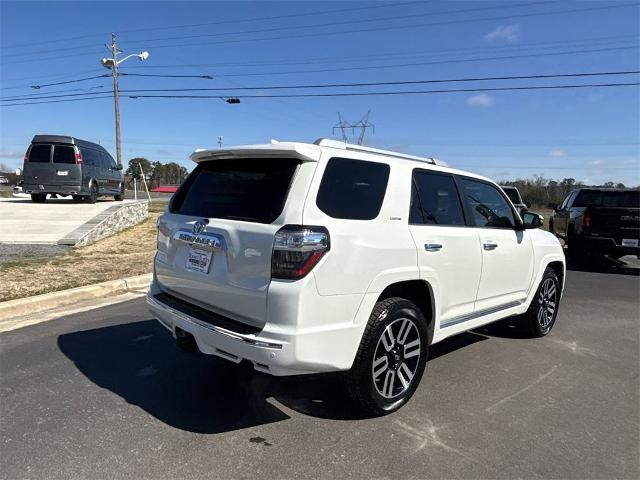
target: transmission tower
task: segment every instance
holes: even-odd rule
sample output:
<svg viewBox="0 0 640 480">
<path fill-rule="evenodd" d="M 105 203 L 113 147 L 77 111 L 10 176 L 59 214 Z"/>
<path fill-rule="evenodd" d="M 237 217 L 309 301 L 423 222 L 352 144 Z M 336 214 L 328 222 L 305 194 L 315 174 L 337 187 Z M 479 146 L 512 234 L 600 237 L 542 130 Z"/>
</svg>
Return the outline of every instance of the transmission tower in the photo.
<svg viewBox="0 0 640 480">
<path fill-rule="evenodd" d="M 336 130 L 339 129 L 341 133 L 342 140 L 348 143 L 349 139 L 348 132 L 349 132 L 358 145 L 362 145 L 364 142 L 365 133 L 367 128 L 371 128 L 374 134 L 375 132 L 375 126 L 369 122 L 370 109 L 363 118 L 357 122 L 353 123 L 349 122 L 343 118 L 340 112 L 338 112 L 338 123 L 333 126 L 333 134 L 335 135 Z M 356 141 L 356 130 L 359 129 L 359 133 Z"/>
</svg>

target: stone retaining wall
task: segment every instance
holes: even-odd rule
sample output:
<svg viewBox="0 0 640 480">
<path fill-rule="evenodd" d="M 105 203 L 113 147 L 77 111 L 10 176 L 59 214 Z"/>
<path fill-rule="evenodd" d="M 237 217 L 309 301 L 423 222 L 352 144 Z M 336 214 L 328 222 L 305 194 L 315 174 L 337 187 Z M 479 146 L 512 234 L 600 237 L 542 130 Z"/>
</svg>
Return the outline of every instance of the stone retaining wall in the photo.
<svg viewBox="0 0 640 480">
<path fill-rule="evenodd" d="M 58 241 L 58 245 L 70 245 L 76 247 L 84 246 L 93 243 L 102 238 L 106 237 L 126 228 L 136 225 L 148 217 L 148 201 L 138 201 L 129 203 L 114 205 L 73 231 L 64 238 Z"/>
</svg>

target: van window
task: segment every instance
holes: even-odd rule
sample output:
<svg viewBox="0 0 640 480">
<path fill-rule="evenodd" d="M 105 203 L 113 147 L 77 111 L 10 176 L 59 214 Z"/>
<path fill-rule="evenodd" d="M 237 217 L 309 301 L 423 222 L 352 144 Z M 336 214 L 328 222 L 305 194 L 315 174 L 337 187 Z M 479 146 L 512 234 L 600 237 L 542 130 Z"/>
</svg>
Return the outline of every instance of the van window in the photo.
<svg viewBox="0 0 640 480">
<path fill-rule="evenodd" d="M 460 180 L 462 191 L 470 208 L 476 227 L 501 228 L 512 228 L 516 225 L 514 215 L 511 206 L 497 188 L 487 183 L 466 178 Z"/>
<path fill-rule="evenodd" d="M 190 175 L 174 196 L 169 209 L 173 213 L 209 218 L 218 218 L 270 224 L 282 213 L 290 184 L 300 161 L 293 159 L 236 159 L 232 160 L 217 160 L 200 163 Z"/>
<path fill-rule="evenodd" d="M 29 154 L 28 161 L 31 163 L 50 163 L 51 145 L 32 145 L 30 149 Z"/>
<path fill-rule="evenodd" d="M 85 164 L 90 166 L 101 167 L 101 163 L 100 159 L 101 157 L 100 153 L 92 149 L 86 148 L 82 148 L 82 154 L 83 160 Z"/>
<path fill-rule="evenodd" d="M 56 145 L 54 148 L 53 159 L 53 163 L 71 164 L 75 164 L 75 151 L 73 147 L 69 146 Z"/>
<path fill-rule="evenodd" d="M 425 224 L 459 226 L 465 225 L 462 207 L 455 182 L 452 176 L 421 171 L 414 171 L 410 215 L 409 223 L 414 224 Z"/>
<path fill-rule="evenodd" d="M 327 165 L 319 189 L 316 201 L 318 208 L 331 217 L 341 219 L 370 220 L 376 218 L 380 211 L 387 187 L 390 169 L 389 165 L 381 163 L 342 158 L 332 158 Z"/>
</svg>

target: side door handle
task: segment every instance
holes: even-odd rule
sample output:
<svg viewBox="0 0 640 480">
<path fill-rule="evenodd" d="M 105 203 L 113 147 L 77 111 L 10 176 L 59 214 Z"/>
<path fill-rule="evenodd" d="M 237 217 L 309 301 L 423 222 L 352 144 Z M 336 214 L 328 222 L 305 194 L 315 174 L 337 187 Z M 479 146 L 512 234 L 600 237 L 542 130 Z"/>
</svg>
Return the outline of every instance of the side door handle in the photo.
<svg viewBox="0 0 640 480">
<path fill-rule="evenodd" d="M 498 246 L 498 244 L 493 241 L 487 241 L 483 243 L 483 246 L 484 250 L 490 251 L 491 250 L 495 250 Z"/>
<path fill-rule="evenodd" d="M 435 252 L 440 250 L 444 247 L 441 243 L 433 242 L 428 242 L 424 244 L 425 251 L 430 252 Z"/>
</svg>

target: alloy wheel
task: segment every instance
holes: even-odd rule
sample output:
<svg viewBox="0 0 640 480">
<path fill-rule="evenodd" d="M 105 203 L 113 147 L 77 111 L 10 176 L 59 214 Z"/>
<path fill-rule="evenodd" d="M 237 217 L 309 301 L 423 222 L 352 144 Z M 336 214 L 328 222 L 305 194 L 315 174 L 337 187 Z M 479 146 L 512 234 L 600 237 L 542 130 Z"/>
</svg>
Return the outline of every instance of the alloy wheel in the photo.
<svg viewBox="0 0 640 480">
<path fill-rule="evenodd" d="M 552 278 L 548 278 L 543 282 L 538 295 L 538 304 L 537 321 L 542 329 L 546 329 L 550 327 L 554 319 L 557 303 L 557 290 L 555 282 Z"/>
<path fill-rule="evenodd" d="M 421 351 L 421 340 L 419 331 L 414 321 L 408 318 L 399 318 L 386 326 L 378 340 L 374 354 L 371 372 L 374 384 L 379 394 L 387 399 L 391 399 L 404 393 L 410 386 L 419 366 Z"/>
</svg>

